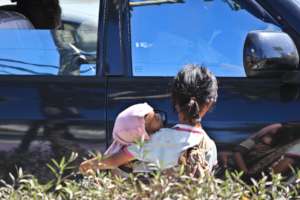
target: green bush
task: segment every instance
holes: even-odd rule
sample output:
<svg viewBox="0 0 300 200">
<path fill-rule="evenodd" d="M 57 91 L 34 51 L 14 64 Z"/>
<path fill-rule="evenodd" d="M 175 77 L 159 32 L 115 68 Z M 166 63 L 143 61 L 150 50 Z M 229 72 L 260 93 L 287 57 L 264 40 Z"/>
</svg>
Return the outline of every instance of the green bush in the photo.
<svg viewBox="0 0 300 200">
<path fill-rule="evenodd" d="M 99 173 L 95 176 L 85 177 L 80 180 L 74 180 L 75 171 L 73 165 L 78 155 L 74 153 L 67 159 L 64 158 L 59 162 L 52 160 L 48 167 L 54 178 L 47 183 L 40 183 L 35 176 L 23 173 L 22 169 L 18 169 L 17 175 L 10 174 L 11 183 L 2 182 L 4 187 L 0 187 L 0 199 L 39 199 L 44 200 L 51 199 L 121 199 L 134 199 L 138 200 L 147 199 L 214 199 L 244 199 L 295 199 L 300 198 L 298 193 L 300 188 L 300 171 L 296 172 L 293 179 L 286 180 L 279 174 L 272 174 L 270 178 L 264 177 L 258 181 L 252 180 L 252 184 L 247 184 L 241 179 L 242 173 L 227 173 L 224 179 L 219 179 L 212 176 L 206 176 L 200 179 L 192 178 L 184 175 L 181 169 L 179 169 L 171 175 L 167 175 L 159 172 L 148 178 L 142 175 L 131 175 L 127 179 L 118 177 L 114 177 L 108 173 Z"/>
</svg>

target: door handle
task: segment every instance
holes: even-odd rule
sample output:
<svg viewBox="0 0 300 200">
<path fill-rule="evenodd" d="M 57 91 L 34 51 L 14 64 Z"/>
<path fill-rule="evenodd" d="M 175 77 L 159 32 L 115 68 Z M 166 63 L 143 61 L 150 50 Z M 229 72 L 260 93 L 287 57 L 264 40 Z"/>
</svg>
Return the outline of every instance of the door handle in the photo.
<svg viewBox="0 0 300 200">
<path fill-rule="evenodd" d="M 291 72 L 287 72 L 282 76 L 281 81 L 282 84 L 293 85 L 300 85 L 300 71 L 289 71 Z"/>
<path fill-rule="evenodd" d="M 282 102 L 298 101 L 300 97 L 300 71 L 290 71 L 292 72 L 287 72 L 283 75 L 281 79 L 280 94 L 280 98 Z"/>
</svg>

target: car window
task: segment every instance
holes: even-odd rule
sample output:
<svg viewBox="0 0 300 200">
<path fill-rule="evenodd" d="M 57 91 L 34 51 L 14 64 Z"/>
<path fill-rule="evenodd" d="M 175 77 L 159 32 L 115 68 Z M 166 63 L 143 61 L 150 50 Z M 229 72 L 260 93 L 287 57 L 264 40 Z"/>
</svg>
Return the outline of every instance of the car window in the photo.
<svg viewBox="0 0 300 200">
<path fill-rule="evenodd" d="M 100 0 L 64 0 L 26 1 L 18 1 L 18 5 L 7 0 L 0 3 L 0 75 L 43 75 L 96 76 L 97 35 L 99 4 Z M 56 1 L 59 5 L 54 5 Z"/>
<path fill-rule="evenodd" d="M 134 76 L 174 76 L 183 65 L 189 63 L 194 63 L 206 66 L 218 76 L 225 77 L 246 77 L 243 65 L 243 49 L 244 41 L 248 32 L 255 30 L 261 30 L 280 31 L 280 28 L 273 22 L 271 17 L 257 4 L 246 5 L 239 3 L 244 1 L 232 0 L 192 0 L 158 1 L 148 1 L 136 0 L 130 2 L 131 10 L 131 29 L 132 67 Z"/>
</svg>

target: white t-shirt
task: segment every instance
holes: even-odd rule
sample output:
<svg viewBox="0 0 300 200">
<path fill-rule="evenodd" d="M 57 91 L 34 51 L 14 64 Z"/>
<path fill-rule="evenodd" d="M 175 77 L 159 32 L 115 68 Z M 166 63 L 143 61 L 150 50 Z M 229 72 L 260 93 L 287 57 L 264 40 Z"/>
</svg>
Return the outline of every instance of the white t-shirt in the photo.
<svg viewBox="0 0 300 200">
<path fill-rule="evenodd" d="M 161 169 L 166 169 L 178 165 L 178 160 L 182 152 L 200 143 L 204 140 L 209 144 L 205 152 L 205 157 L 210 169 L 217 164 L 217 151 L 216 146 L 213 140 L 212 141 L 202 128 L 196 128 L 188 125 L 178 124 L 172 128 L 164 128 L 152 135 L 149 141 L 144 142 L 144 144 L 140 145 L 135 144 L 128 147 L 125 151 L 138 160 L 148 163 L 151 163 L 155 166 Z"/>
</svg>

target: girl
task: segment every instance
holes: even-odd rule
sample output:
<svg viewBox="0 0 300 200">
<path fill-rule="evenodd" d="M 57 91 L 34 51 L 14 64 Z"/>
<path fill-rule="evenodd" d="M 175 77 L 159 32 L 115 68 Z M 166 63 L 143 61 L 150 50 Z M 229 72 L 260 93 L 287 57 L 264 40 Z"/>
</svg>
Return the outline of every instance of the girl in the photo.
<svg viewBox="0 0 300 200">
<path fill-rule="evenodd" d="M 187 65 L 180 71 L 174 79 L 172 86 L 172 102 L 174 107 L 178 114 L 179 123 L 170 129 L 164 128 L 154 134 L 148 142 L 147 140 L 142 147 L 134 144 L 124 148 L 119 152 L 95 164 L 94 168 L 101 169 L 114 168 L 135 159 L 146 163 L 150 163 L 161 169 L 169 169 L 179 164 L 184 164 L 187 174 L 194 176 L 202 176 L 201 170 L 211 171 L 213 167 L 217 164 L 217 152 L 215 143 L 209 137 L 202 128 L 201 122 L 205 115 L 215 103 L 217 99 L 217 81 L 214 75 L 206 68 L 195 65 Z"/>
</svg>

